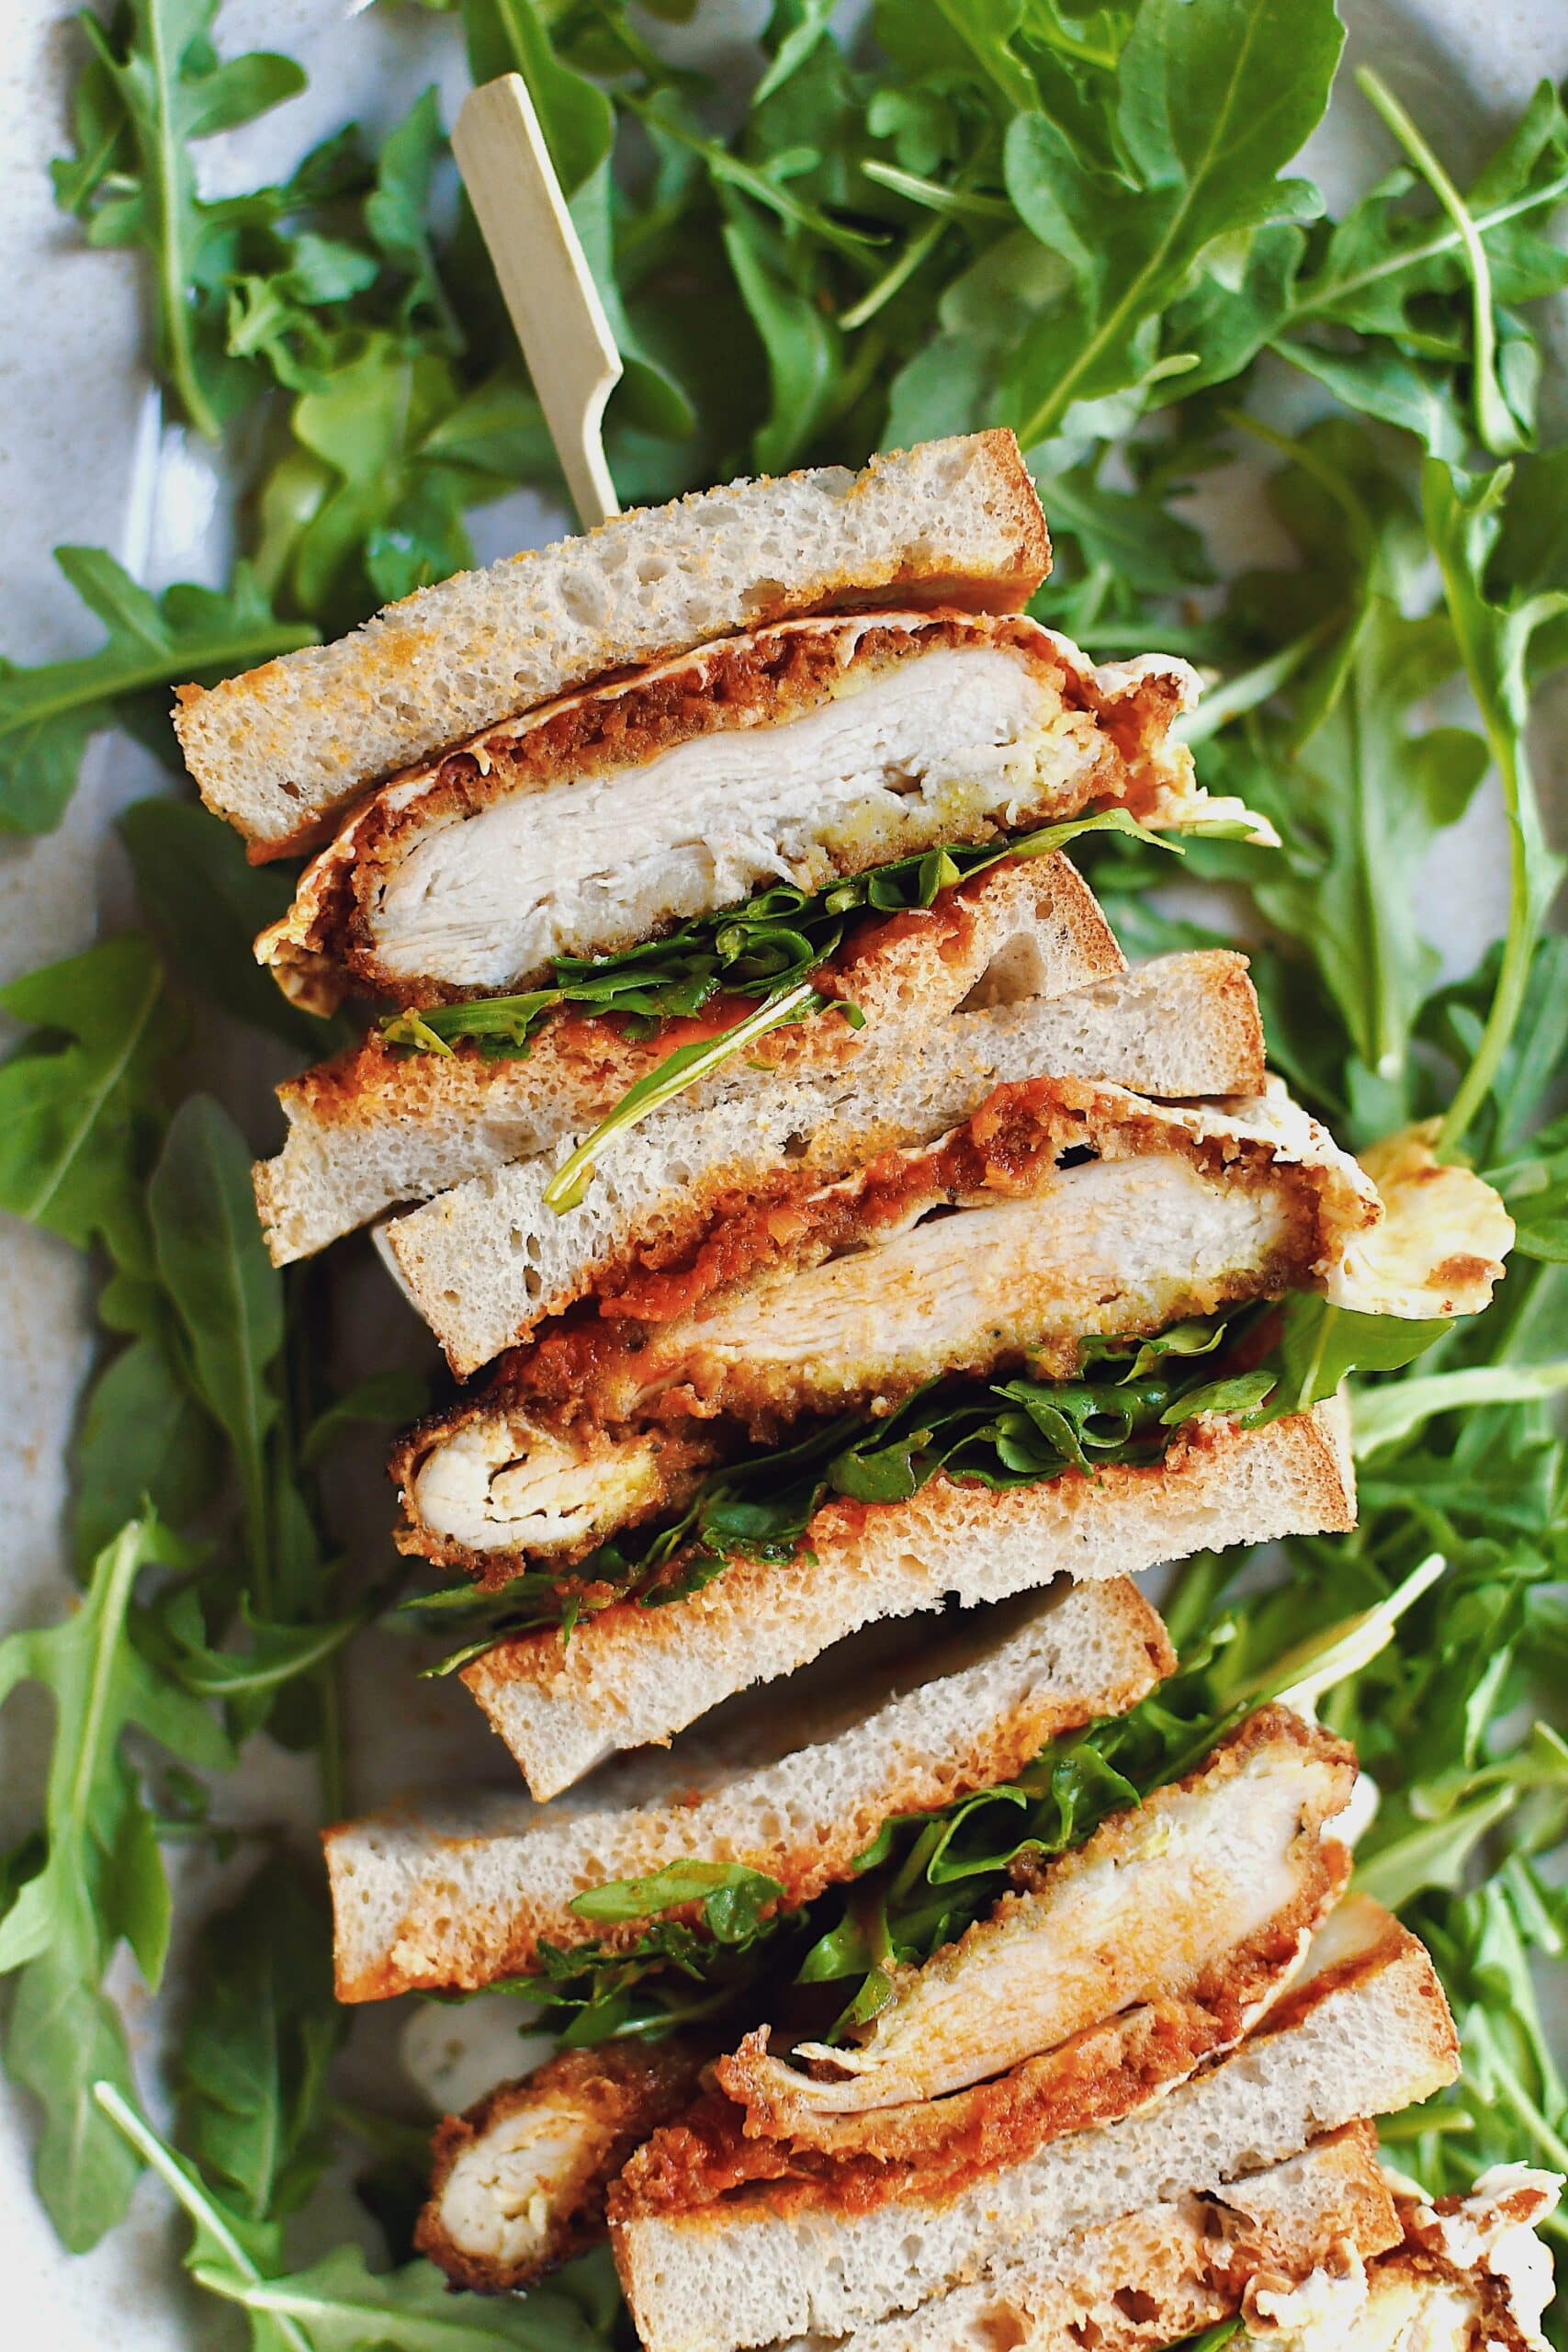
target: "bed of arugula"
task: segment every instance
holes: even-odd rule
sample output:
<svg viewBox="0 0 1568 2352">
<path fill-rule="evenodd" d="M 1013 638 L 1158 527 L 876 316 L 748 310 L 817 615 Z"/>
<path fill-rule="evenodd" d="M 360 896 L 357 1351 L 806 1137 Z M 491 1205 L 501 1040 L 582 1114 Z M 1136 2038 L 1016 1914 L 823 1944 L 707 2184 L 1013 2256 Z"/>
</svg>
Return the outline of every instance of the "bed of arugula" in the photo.
<svg viewBox="0 0 1568 2352">
<path fill-rule="evenodd" d="M 1434 1553 L 1447 1564 L 1378 1657 L 1325 1702 L 1384 1791 L 1359 1873 L 1427 1939 L 1461 2025 L 1463 2081 L 1388 2132 L 1401 2164 L 1442 2188 L 1504 2157 L 1568 2166 L 1568 2100 L 1531 1984 L 1564 1954 L 1563 1452 L 1553 1401 L 1568 1383 L 1567 948 L 1544 927 L 1562 869 L 1544 843 L 1529 753 L 1532 697 L 1568 660 L 1568 449 L 1538 446 L 1539 300 L 1567 286 L 1568 119 L 1546 86 L 1469 183 L 1371 76 L 1339 100 L 1378 108 L 1398 160 L 1338 220 L 1290 164 L 1325 108 L 1341 40 L 1329 0 L 1153 0 L 1080 10 L 1053 0 L 885 0 L 848 56 L 822 0 L 778 0 L 745 106 L 662 62 L 659 27 L 684 0 L 629 16 L 620 0 L 464 0 L 450 28 L 479 78 L 514 65 L 527 75 L 628 365 L 611 413 L 611 458 L 626 500 L 991 422 L 1017 426 L 1050 510 L 1057 567 L 1036 608 L 1100 655 L 1159 645 L 1202 662 L 1219 681 L 1189 729 L 1204 781 L 1274 818 L 1284 849 L 1194 840 L 1185 869 L 1226 888 L 1255 956 L 1275 1065 L 1352 1146 L 1420 1115 L 1504 1192 L 1520 1227 L 1512 1271 L 1491 1311 L 1355 1396 L 1362 1518 L 1354 1536 L 1287 1545 L 1284 1577 L 1257 1588 L 1237 1556 L 1189 1563 L 1168 1611 L 1178 1645 L 1241 1690 L 1297 1643 L 1384 1599 Z M 244 1138 L 191 1073 L 246 1052 L 241 1023 L 311 1058 L 337 1036 L 288 1006 L 246 952 L 290 888 L 185 799 L 144 801 L 122 820 L 146 925 L 0 991 L 23 1038 L 0 1072 L 0 1203 L 92 1255 L 104 1340 L 73 1440 L 78 1608 L 0 1644 L 0 1693 L 40 1685 L 56 1721 L 38 1829 L 0 1867 L 6 2064 L 36 2097 L 35 2179 L 64 2245 L 85 2250 L 116 2224 L 150 2165 L 189 2212 L 191 2275 L 241 2314 L 259 2352 L 603 2344 L 620 2324 L 602 2259 L 519 2303 L 452 2301 L 405 2243 L 419 2145 L 405 2119 L 344 2102 L 319 1876 L 258 1825 L 241 1835 L 258 1864 L 236 1905 L 199 1927 L 169 2035 L 133 2069 L 119 1987 L 159 1984 L 176 1925 L 167 1858 L 174 1845 L 235 1836 L 229 1771 L 261 1731 L 317 1758 L 323 1819 L 346 1805 L 339 1689 L 345 1645 L 396 1589 L 388 1552 L 347 1560 L 321 1487 L 348 1429 L 412 1409 L 401 1374 L 333 1387 L 321 1339 L 336 1269 L 270 1270 L 254 1227 Z M 106 633 L 96 655 L 0 673 L 0 825 L 23 835 L 57 823 L 94 733 L 126 727 L 174 757 L 167 690 L 329 633 L 468 559 L 464 513 L 520 481 L 553 481 L 547 441 L 450 174 L 433 96 L 375 150 L 350 126 L 280 183 L 211 200 L 198 193 L 196 142 L 286 103 L 303 77 L 288 57 L 226 54 L 215 0 L 128 0 L 106 25 L 85 22 L 59 199 L 90 241 L 139 254 L 169 412 L 227 444 L 243 492 L 243 560 L 225 584 L 146 592 L 100 549 L 62 549 L 61 564 Z M 1439 984 L 1422 876 L 1479 789 L 1506 805 L 1511 882 L 1508 934 L 1471 976 Z M 1293 560 L 1223 578 L 1177 495 L 1247 453 Z M 1079 846 L 1130 953 L 1209 940 L 1149 894 L 1166 862 L 1135 840 Z M 358 2178 L 385 2243 L 331 2245 L 320 2188 L 328 2167 Z M 1281 388 L 1306 382 L 1318 422 L 1288 433 Z"/>
</svg>

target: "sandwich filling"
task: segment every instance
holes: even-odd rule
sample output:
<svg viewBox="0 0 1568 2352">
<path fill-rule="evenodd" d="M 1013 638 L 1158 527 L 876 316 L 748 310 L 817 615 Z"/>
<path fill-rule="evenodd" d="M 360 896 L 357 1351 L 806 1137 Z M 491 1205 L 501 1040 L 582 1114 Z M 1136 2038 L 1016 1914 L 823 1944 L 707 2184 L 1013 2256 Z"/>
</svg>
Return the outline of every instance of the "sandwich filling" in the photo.
<svg viewBox="0 0 1568 2352">
<path fill-rule="evenodd" d="M 1473 1176 L 1425 1164 L 1438 1183 L 1393 1186 L 1391 1210 L 1364 1171 L 1282 1096 L 1212 1107 L 1161 1106 L 1086 1081 L 1037 1080 L 998 1088 L 977 1114 L 932 1145 L 888 1154 L 826 1186 L 785 1170 L 694 1236 L 672 1263 L 630 1271 L 505 1360 L 482 1396 L 412 1431 L 392 1458 L 407 1512 L 402 1548 L 467 1573 L 481 1589 L 425 1597 L 421 1608 L 501 1607 L 453 1664 L 507 1634 L 626 1599 L 671 1600 L 706 1580 L 732 1555 L 790 1559 L 829 1496 L 870 1505 L 906 1500 L 937 1474 L 1001 1486 L 1159 1457 L 1180 1426 L 1206 1413 L 1271 1418 L 1331 1394 L 1360 1338 L 1384 1364 L 1431 1341 L 1444 1313 L 1484 1301 L 1506 1245 L 1506 1216 Z M 1374 1295 L 1394 1333 L 1359 1312 L 1348 1262 L 1403 1219 L 1413 1228 L 1385 1243 Z M 1333 1355 L 1314 1357 L 1305 1332 L 1325 1315 L 1309 1290 L 1336 1302 Z M 1469 1204 L 1471 1251 L 1461 1261 L 1450 1248 L 1456 1183 Z"/>
<path fill-rule="evenodd" d="M 804 892 L 945 843 L 983 844 L 1101 802 L 1160 826 L 1209 808 L 1169 726 L 1196 689 L 1185 665 L 1147 661 L 1097 672 L 1075 648 L 1022 617 L 909 613 L 786 622 L 725 641 L 528 713 L 378 790 L 305 873 L 292 910 L 258 941 L 257 954 L 300 1001 L 325 1006 L 349 984 L 413 1004 L 537 983 L 555 962 L 621 950 L 777 884 Z"/>
</svg>

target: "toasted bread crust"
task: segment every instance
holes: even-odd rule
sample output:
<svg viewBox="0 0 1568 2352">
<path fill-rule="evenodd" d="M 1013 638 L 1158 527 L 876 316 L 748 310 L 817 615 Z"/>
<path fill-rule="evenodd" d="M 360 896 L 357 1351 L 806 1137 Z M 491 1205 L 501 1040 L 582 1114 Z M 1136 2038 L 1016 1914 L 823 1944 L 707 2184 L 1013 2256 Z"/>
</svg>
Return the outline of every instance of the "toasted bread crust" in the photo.
<svg viewBox="0 0 1568 2352">
<path fill-rule="evenodd" d="M 851 672 L 868 679 L 935 650 L 991 647 L 1009 653 L 1058 696 L 1062 708 L 1089 713 L 1100 735 L 1099 757 L 1083 775 L 1074 808 L 1104 798 L 1151 810 L 1165 789 L 1190 774 L 1190 755 L 1167 742 L 1170 725 L 1190 698 L 1189 673 L 1177 666 L 1098 672 L 1064 641 L 1025 617 L 947 614 L 788 622 L 719 642 L 626 679 L 566 696 L 446 753 L 436 766 L 400 777 L 378 791 L 304 872 L 291 911 L 256 941 L 257 959 L 273 966 L 288 993 L 309 1009 L 329 1012 L 351 986 L 402 1004 L 448 1001 L 475 992 L 389 968 L 378 951 L 369 917 L 385 876 L 429 824 L 473 816 L 498 800 L 644 764 L 677 746 L 731 729 L 780 725 L 825 706 Z M 835 876 L 854 874 L 887 854 L 870 837 L 837 845 L 829 862 Z M 942 838 L 983 843 L 998 836 L 990 818 L 957 816 Z M 535 972 L 513 976 L 509 989 L 543 977 Z"/>
<path fill-rule="evenodd" d="M 415 2225 L 414 2245 L 457 2287 L 482 2292 L 518 2291 L 604 2237 L 606 2186 L 641 2141 L 693 2096 L 705 2052 L 694 2043 L 674 2041 L 652 2046 L 612 2042 L 598 2050 L 562 2052 L 525 2078 L 502 2085 L 459 2116 L 446 2116 L 433 2134 L 431 2191 Z M 511 2261 L 463 2245 L 454 2234 L 444 2204 L 453 2173 L 460 2159 L 507 2120 L 536 2109 L 576 2109 L 582 2139 L 578 2162 L 548 2199 L 543 2243 L 527 2259 Z"/>
</svg>

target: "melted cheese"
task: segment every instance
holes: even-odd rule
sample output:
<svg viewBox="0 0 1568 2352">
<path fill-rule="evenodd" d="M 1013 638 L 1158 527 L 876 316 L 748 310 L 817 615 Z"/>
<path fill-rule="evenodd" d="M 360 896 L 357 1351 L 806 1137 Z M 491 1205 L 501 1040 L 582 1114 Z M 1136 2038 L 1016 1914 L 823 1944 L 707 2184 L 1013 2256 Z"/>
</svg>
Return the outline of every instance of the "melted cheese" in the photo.
<svg viewBox="0 0 1568 2352">
<path fill-rule="evenodd" d="M 733 904 L 774 879 L 818 888 L 850 851 L 857 866 L 938 842 L 983 819 L 1006 826 L 1067 790 L 1095 761 L 1100 745 L 1089 714 L 1063 710 L 1055 689 L 998 647 L 936 649 L 867 677 L 848 670 L 835 700 L 795 720 L 697 737 L 644 763 L 497 799 L 469 817 L 434 820 L 389 873 L 367 916 L 377 954 L 391 973 L 412 978 L 433 972 L 456 988 L 499 988 L 563 955 L 585 955 L 646 937 L 666 923 Z"/>
</svg>

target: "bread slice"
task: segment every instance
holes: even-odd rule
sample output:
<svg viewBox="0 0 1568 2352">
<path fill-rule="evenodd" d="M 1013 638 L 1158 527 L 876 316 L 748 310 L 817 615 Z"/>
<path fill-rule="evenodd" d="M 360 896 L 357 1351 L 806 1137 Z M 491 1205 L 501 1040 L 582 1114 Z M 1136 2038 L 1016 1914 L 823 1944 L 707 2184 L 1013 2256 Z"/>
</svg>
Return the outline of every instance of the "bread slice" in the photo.
<svg viewBox="0 0 1568 2352">
<path fill-rule="evenodd" d="M 1361 2279 L 1367 2264 L 1400 2240 L 1396 2207 L 1377 2165 L 1375 2132 L 1358 2122 L 1316 2139 L 1299 2155 L 1206 2192 L 1179 2196 L 1062 2237 L 1044 2216 L 1039 2234 L 982 2280 L 954 2287 L 907 2313 L 896 2314 L 836 2339 L 835 2352 L 1159 2352 L 1239 2312 L 1257 2289 L 1279 2291 L 1321 2278 Z M 777 2352 L 817 2352 L 798 2338 Z M 1349 2352 L 1348 2340 L 1335 2336 L 1332 2352 Z M 1376 2340 L 1376 2352 L 1393 2352 L 1393 2338 Z"/>
<path fill-rule="evenodd" d="M 726 1087 L 676 1102 L 606 1146 L 582 1204 L 564 1216 L 545 1207 L 543 1195 L 564 1149 L 554 1148 L 480 1173 L 384 1226 L 378 1238 L 407 1295 L 436 1331 L 456 1367 L 468 1371 L 592 1290 L 613 1283 L 625 1263 L 668 1263 L 727 1203 L 755 1196 L 783 1173 L 829 1182 L 882 1152 L 923 1144 L 975 1112 L 997 1084 L 1043 1075 L 1107 1080 L 1156 1100 L 1233 1093 L 1237 1078 L 1254 1089 L 1261 1082 L 1261 1033 L 1244 959 L 1216 951 L 1167 956 L 1131 973 L 1064 993 L 982 1004 L 927 1022 L 917 1010 L 839 1064 L 772 1073 L 737 1069 Z"/>
<path fill-rule="evenodd" d="M 648 1874 L 681 1858 L 742 1861 L 782 1883 L 786 1907 L 810 1899 L 843 1876 L 891 1814 L 937 1809 L 965 1791 L 1006 1780 L 1061 1732 L 1134 1705 L 1175 1663 L 1157 1617 L 1130 1584 L 1114 1581 L 1030 1597 L 933 1644 L 853 1643 L 801 1687 L 743 1704 L 663 1756 L 623 1763 L 570 1801 L 542 1810 L 519 1797 L 417 1818 L 380 1817 L 327 1830 L 324 1844 L 334 1909 L 337 1996 L 356 2002 L 414 1989 L 472 1989 L 526 1971 L 542 1939 L 565 1948 L 594 1939 L 634 1940 L 642 1922 L 609 1928 L 579 1918 L 570 1899 L 593 1885 Z"/>
<path fill-rule="evenodd" d="M 604 2190 L 637 2144 L 694 2097 L 706 2046 L 678 2039 L 650 2047 L 623 2041 L 591 2050 L 560 2052 L 525 2078 L 502 2085 L 460 2116 L 445 2117 L 433 2137 L 431 2190 L 414 2229 L 414 2246 L 440 2267 L 453 2285 L 484 2292 L 516 2291 L 603 2239 Z"/>
<path fill-rule="evenodd" d="M 1315 1939 L 1302 1975 L 1236 2052 L 1115 2123 L 1053 2141 L 1017 2164 L 991 2164 L 964 2187 L 928 2199 L 906 2184 L 897 2198 L 867 2205 L 840 2197 L 831 2175 L 694 2205 L 683 2175 L 665 2199 L 657 2133 L 612 2188 L 607 2206 L 617 2270 L 647 2352 L 725 2352 L 800 2337 L 840 2338 L 974 2281 L 989 2282 L 1037 2245 L 1189 2196 L 1227 2195 L 1232 2184 L 1298 2154 L 1324 2132 L 1425 2099 L 1457 2073 L 1457 2041 L 1440 1984 L 1422 1946 L 1377 1905 L 1351 1897 Z"/>
<path fill-rule="evenodd" d="M 836 2352 L 1164 2352 L 1176 2340 L 1239 2314 L 1243 2322 L 1227 2352 L 1547 2352 L 1540 2321 L 1553 2291 L 1551 2253 L 1535 2230 L 1557 2202 L 1560 2177 L 1522 2165 L 1495 2166 L 1470 2194 L 1428 2201 L 1390 2183 L 1376 2165 L 1376 2134 L 1366 2123 L 1318 2138 L 1299 2156 L 1200 2197 L 1184 2198 L 1059 2240 L 1047 2232 L 987 2277 L 836 2340 Z M 821 2339 L 795 2339 L 777 2352 L 819 2352 Z"/>
<path fill-rule="evenodd" d="M 548 1629 L 502 1641 L 464 1668 L 461 1677 L 516 1759 L 536 1798 L 553 1797 L 615 1752 L 664 1740 L 734 1693 L 793 1672 L 863 1626 L 938 1607 L 950 1594 L 964 1603 L 989 1602 L 1041 1588 L 1062 1574 L 1082 1582 L 1124 1577 L 1201 1550 L 1351 1528 L 1356 1514 L 1346 1413 L 1337 1401 L 1247 1431 L 1227 1421 L 1201 1420 L 1181 1431 L 1158 1464 L 1114 1466 L 1001 1491 L 935 1478 L 907 1503 L 865 1505 L 835 1500 L 816 1513 L 795 1561 L 785 1566 L 736 1559 L 702 1589 L 653 1609 L 620 1603 L 578 1623 L 569 1642 Z"/>
<path fill-rule="evenodd" d="M 1171 725 L 1199 692 L 1188 665 L 1150 656 L 1098 669 L 1077 648 L 1025 617 L 908 613 L 784 622 L 540 707 L 378 789 L 304 871 L 290 910 L 258 938 L 254 952 L 296 1002 L 326 1012 L 351 989 L 416 1005 L 528 987 L 549 980 L 556 959 L 626 949 L 782 883 L 810 892 L 884 863 L 951 843 L 1001 847 L 1008 836 L 1098 807 L 1123 807 L 1154 826 L 1245 816 L 1239 802 L 1207 800 Z"/>
<path fill-rule="evenodd" d="M 994 430 L 876 457 L 858 475 L 838 467 L 725 485 L 652 510 L 631 511 L 595 530 L 417 592 L 334 643 L 283 657 L 211 689 L 180 688 L 175 726 L 206 804 L 236 826 L 262 858 L 310 846 L 364 786 L 604 673 L 647 662 L 792 614 L 884 603 L 948 605 L 1001 612 L 1021 609 L 1050 567 L 1045 520 L 1011 432 Z"/>
<path fill-rule="evenodd" d="M 488 1059 L 473 1043 L 444 1055 L 399 1051 L 374 1032 L 361 1044 L 277 1090 L 290 1128 L 283 1154 L 255 1170 L 258 1203 L 275 1262 L 287 1264 L 395 1204 L 418 1202 L 510 1162 L 549 1152 L 597 1124 L 637 1080 L 710 1024 L 723 1028 L 750 1005 L 724 999 L 703 1020 L 664 1023 L 646 1040 L 627 1035 L 622 1023 L 557 1014 L 534 1036 L 526 1055 Z M 1052 999 L 1124 974 L 1127 965 L 1098 905 L 1068 859 L 1059 854 L 1002 863 L 941 894 L 930 910 L 856 923 L 853 935 L 812 978 L 819 991 L 856 1006 L 863 1026 L 830 1015 L 782 1027 L 682 1097 L 682 1108 L 705 1114 L 739 1093 L 761 1106 L 777 1086 L 815 1074 L 828 1088 L 868 1050 L 939 1027 L 962 1006 Z M 1260 1034 L 1242 958 L 1225 969 L 1229 1025 L 1213 1016 L 1201 1026 L 1196 1054 L 1223 1041 L 1236 1060 Z"/>
</svg>

